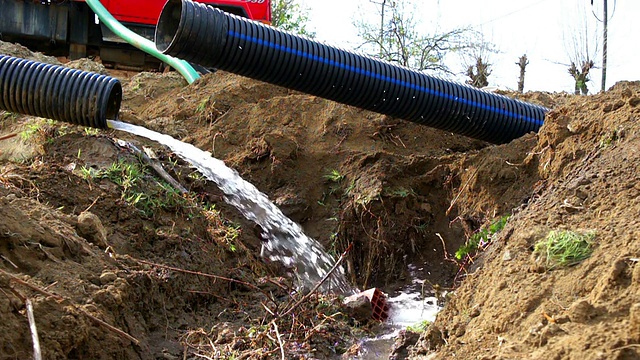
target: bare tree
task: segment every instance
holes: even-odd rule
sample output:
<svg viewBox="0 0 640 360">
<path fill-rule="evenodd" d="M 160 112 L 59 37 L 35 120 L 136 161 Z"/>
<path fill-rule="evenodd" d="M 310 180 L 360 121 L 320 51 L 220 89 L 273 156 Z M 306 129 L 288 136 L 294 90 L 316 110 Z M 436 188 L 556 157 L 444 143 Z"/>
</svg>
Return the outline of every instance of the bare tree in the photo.
<svg viewBox="0 0 640 360">
<path fill-rule="evenodd" d="M 475 87 L 480 88 L 488 86 L 489 84 L 488 78 L 491 73 L 490 67 L 491 67 L 490 59 L 492 55 L 498 52 L 494 45 L 485 39 L 484 35 L 476 32 L 472 32 L 473 37 L 469 47 L 462 55 L 463 65 L 465 70 L 464 74 L 469 78 L 466 83 Z"/>
<path fill-rule="evenodd" d="M 468 66 L 466 75 L 470 78 L 465 82 L 473 87 L 480 88 L 485 87 L 489 85 L 488 76 L 492 73 L 489 69 L 490 65 L 483 60 L 482 57 L 477 57 L 475 65 Z"/>
<path fill-rule="evenodd" d="M 520 57 L 518 62 L 515 64 L 518 65 L 520 69 L 520 73 L 518 83 L 518 92 L 523 93 L 524 91 L 524 87 L 525 75 L 526 67 L 529 63 L 529 62 L 527 57 L 525 53 L 524 55 Z"/>
<path fill-rule="evenodd" d="M 585 95 L 589 93 L 587 84 L 590 80 L 590 70 L 596 66 L 594 60 L 597 56 L 599 52 L 599 40 L 596 27 L 593 23 L 588 21 L 584 7 L 578 2 L 578 10 L 574 12 L 577 14 L 583 14 L 583 16 L 577 16 L 575 23 L 567 24 L 565 31 L 565 45 L 570 62 L 567 66 L 569 74 L 573 77 L 575 85 L 574 90 L 576 95 L 581 94 Z"/>
<path fill-rule="evenodd" d="M 574 94 L 577 95 L 588 95 L 588 88 L 587 84 L 590 80 L 589 76 L 589 72 L 594 66 L 594 62 L 591 60 L 585 60 L 579 70 L 573 61 L 568 70 L 570 74 L 574 77 L 575 81 L 575 85 Z"/>
<path fill-rule="evenodd" d="M 358 29 L 359 36 L 363 41 L 359 49 L 385 60 L 394 62 L 418 70 L 431 70 L 450 74 L 454 74 L 444 63 L 444 58 L 447 53 L 461 51 L 470 47 L 469 43 L 465 37 L 470 31 L 466 29 L 456 29 L 446 32 L 430 34 L 423 34 L 418 29 L 417 22 L 414 17 L 417 12 L 414 3 L 410 0 L 377 0 L 371 2 L 379 7 L 376 19 L 381 21 L 369 22 L 364 16 L 353 23 Z"/>
</svg>

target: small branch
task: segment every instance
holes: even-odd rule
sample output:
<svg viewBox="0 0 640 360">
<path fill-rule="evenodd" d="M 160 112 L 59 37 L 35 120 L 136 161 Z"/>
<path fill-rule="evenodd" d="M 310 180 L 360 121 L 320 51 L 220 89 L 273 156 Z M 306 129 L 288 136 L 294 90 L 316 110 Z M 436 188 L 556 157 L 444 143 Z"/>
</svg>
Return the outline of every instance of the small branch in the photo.
<svg viewBox="0 0 640 360">
<path fill-rule="evenodd" d="M 74 306 L 77 310 L 100 326 L 101 326 L 115 333 L 121 337 L 130 341 L 136 345 L 137 345 L 141 342 L 139 340 L 125 332 L 105 322 L 90 314 L 85 310 L 77 306 Z"/>
<path fill-rule="evenodd" d="M 231 278 L 210 274 L 194 271 L 169 266 L 129 257 L 132 260 L 144 264 L 173 271 L 189 274 L 211 278 L 241 284 L 246 286 L 253 290 L 257 291 L 261 293 L 271 302 L 277 307 L 278 303 L 274 300 L 272 296 L 262 289 L 257 286 L 247 282 Z"/>
<path fill-rule="evenodd" d="M 640 344 L 629 344 L 627 345 L 611 349 L 610 351 L 612 352 L 622 350 L 636 347 L 640 347 Z"/>
<path fill-rule="evenodd" d="M 444 257 L 445 260 L 452 262 L 458 266 L 462 266 L 462 268 L 464 264 L 462 264 L 456 260 L 457 259 L 451 257 L 447 250 L 445 241 L 441 235 L 441 234 L 436 232 L 435 234 L 441 241 L 443 247 Z"/>
<path fill-rule="evenodd" d="M 0 269 L 0 273 L 7 275 L 12 280 L 33 290 L 37 292 L 46 296 L 55 298 L 58 302 L 59 301 L 65 300 L 62 297 L 49 292 L 39 288 L 39 287 L 33 285 L 26 282 L 12 274 L 5 271 L 6 270 Z"/>
<path fill-rule="evenodd" d="M 32 338 L 34 353 L 34 360 L 42 360 L 41 349 L 34 316 L 33 311 L 33 306 L 31 300 L 27 298 L 25 302 L 28 321 L 29 323 Z"/>
<path fill-rule="evenodd" d="M 15 268 L 18 269 L 18 266 L 16 265 L 10 260 L 3 255 L 0 255 L 0 259 L 1 258 L 6 261 Z"/>
<path fill-rule="evenodd" d="M 82 212 L 86 212 L 90 210 L 97 202 L 100 198 L 100 196 L 96 197 L 95 200 Z"/>
<path fill-rule="evenodd" d="M 13 133 L 11 134 L 0 136 L 0 141 L 5 140 L 10 138 L 15 137 L 19 134 L 16 133 Z"/>
<path fill-rule="evenodd" d="M 261 289 L 255 285 L 239 280 L 231 278 L 210 274 L 194 271 L 188 270 L 160 264 L 138 259 L 132 259 L 138 262 L 144 264 L 169 270 L 183 273 L 207 277 L 215 279 L 224 280 L 230 282 L 238 283 L 249 287 L 254 290 L 262 292 L 262 289 Z"/>
<path fill-rule="evenodd" d="M 456 196 L 452 201 L 449 207 L 444 214 L 448 215 L 462 193 L 470 183 L 471 181 L 474 177 L 477 172 L 478 172 L 479 168 L 476 168 L 476 169 L 472 175 L 471 173 L 471 175 L 467 181 L 460 190 Z"/>
<path fill-rule="evenodd" d="M 154 169 L 158 175 L 166 181 L 172 186 L 183 194 L 190 192 L 186 188 L 171 176 L 162 166 L 159 162 L 155 160 L 150 157 L 143 151 L 139 149 L 134 145 L 128 142 L 119 140 L 123 142 L 125 147 L 129 148 L 133 152 L 140 156 L 142 160 Z"/>
<path fill-rule="evenodd" d="M 275 330 L 277 337 L 278 342 L 280 347 L 281 354 L 281 358 L 282 360 L 286 360 L 284 345 L 283 340 L 282 342 L 281 336 L 279 332 L 278 327 L 275 321 L 275 320 L 271 322 Z"/>
<path fill-rule="evenodd" d="M 333 266 L 321 280 L 322 281 L 318 282 L 310 292 L 304 296 L 281 315 L 283 317 L 289 314 L 303 302 L 307 300 L 310 296 L 314 294 L 317 290 L 329 277 L 339 266 L 353 247 L 353 242 L 347 248 L 341 255 L 340 257 Z"/>
</svg>

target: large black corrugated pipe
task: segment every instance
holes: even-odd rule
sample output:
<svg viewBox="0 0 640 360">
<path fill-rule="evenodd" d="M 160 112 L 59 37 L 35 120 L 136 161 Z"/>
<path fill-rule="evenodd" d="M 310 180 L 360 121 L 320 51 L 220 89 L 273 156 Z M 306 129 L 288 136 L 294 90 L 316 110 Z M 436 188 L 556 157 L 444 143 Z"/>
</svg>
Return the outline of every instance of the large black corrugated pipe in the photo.
<svg viewBox="0 0 640 360">
<path fill-rule="evenodd" d="M 16 113 L 37 116 L 84 126 L 107 129 L 107 119 L 117 119 L 122 97 L 122 88 L 120 83 L 117 79 L 103 75 L 4 55 L 0 55 L 0 109 Z"/>
<path fill-rule="evenodd" d="M 213 67 L 369 110 L 494 143 L 504 143 L 540 128 L 548 109 L 447 81 L 399 66 L 343 50 L 242 18 L 224 13 L 220 10 L 187 0 L 168 0 L 161 14 L 155 36 L 156 47 L 165 53 L 208 67 Z"/>
</svg>

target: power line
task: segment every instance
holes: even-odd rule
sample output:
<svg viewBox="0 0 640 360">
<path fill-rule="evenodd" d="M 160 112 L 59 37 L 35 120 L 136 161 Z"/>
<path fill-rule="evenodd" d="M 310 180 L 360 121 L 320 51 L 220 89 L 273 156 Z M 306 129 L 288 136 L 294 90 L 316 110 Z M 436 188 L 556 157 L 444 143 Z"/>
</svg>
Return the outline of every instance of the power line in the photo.
<svg viewBox="0 0 640 360">
<path fill-rule="evenodd" d="M 541 0 L 536 2 L 519 9 L 510 12 L 482 23 L 471 26 L 472 28 L 476 27 L 480 27 L 487 24 L 497 21 L 510 16 L 514 14 L 518 13 L 545 2 L 550 1 L 548 0 Z"/>
</svg>

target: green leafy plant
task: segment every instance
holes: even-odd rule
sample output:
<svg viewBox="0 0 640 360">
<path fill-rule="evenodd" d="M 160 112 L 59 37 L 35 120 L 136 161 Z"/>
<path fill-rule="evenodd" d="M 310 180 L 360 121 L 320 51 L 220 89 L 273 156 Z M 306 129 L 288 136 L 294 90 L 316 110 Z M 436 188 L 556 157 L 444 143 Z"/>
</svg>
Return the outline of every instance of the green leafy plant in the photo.
<svg viewBox="0 0 640 360">
<path fill-rule="evenodd" d="M 337 183 L 341 182 L 345 177 L 344 175 L 340 174 L 340 172 L 338 170 L 334 169 L 328 174 L 324 175 L 324 178 L 332 182 Z"/>
<path fill-rule="evenodd" d="M 484 228 L 472 235 L 463 246 L 458 249 L 455 254 L 456 259 L 461 260 L 471 255 L 480 249 L 486 247 L 491 241 L 495 234 L 502 230 L 506 224 L 510 216 L 511 215 L 506 215 L 491 224 L 488 228 Z"/>
<path fill-rule="evenodd" d="M 400 187 L 391 191 L 391 195 L 396 197 L 400 197 L 404 198 L 410 196 L 408 195 L 413 195 L 416 193 L 411 189 L 407 189 L 403 187 Z"/>
<path fill-rule="evenodd" d="M 16 113 L 14 113 L 6 111 L 0 110 L 0 121 L 5 121 L 3 120 L 9 119 L 14 120 L 18 118 L 20 116 Z"/>
<path fill-rule="evenodd" d="M 209 98 L 203 98 L 199 103 L 196 108 L 196 112 L 199 113 L 203 113 L 206 109 L 208 105 L 209 101 Z"/>
<path fill-rule="evenodd" d="M 48 119 L 41 119 L 35 118 L 25 126 L 25 130 L 21 131 L 19 135 L 23 141 L 31 140 L 36 139 L 36 141 L 49 141 L 58 136 L 66 134 L 67 127 L 56 123 L 54 120 Z"/>
<path fill-rule="evenodd" d="M 617 130 L 613 130 L 612 132 L 609 132 L 601 136 L 599 146 L 603 149 L 608 147 L 617 141 L 619 138 Z"/>
<path fill-rule="evenodd" d="M 26 125 L 26 129 L 19 133 L 21 139 L 26 141 L 27 140 L 31 139 L 34 135 L 40 131 L 42 127 L 42 124 L 38 122 L 34 123 L 31 123 Z"/>
<path fill-rule="evenodd" d="M 215 209 L 215 206 L 206 206 L 202 211 L 202 213 L 209 224 L 207 228 L 207 231 L 214 240 L 223 245 L 226 245 L 229 251 L 234 252 L 238 251 L 237 243 L 242 232 L 241 225 L 225 220 L 219 210 Z"/>
<path fill-rule="evenodd" d="M 149 176 L 145 167 L 138 163 L 131 163 L 121 159 L 111 164 L 107 169 L 97 169 L 83 166 L 80 170 L 80 176 L 85 179 L 107 179 L 116 184 L 122 187 L 122 191 L 121 198 L 127 203 L 136 207 L 146 216 L 151 217 L 160 209 L 168 211 L 188 206 L 189 199 L 171 185 L 163 181 L 158 181 Z"/>
<path fill-rule="evenodd" d="M 84 130 L 85 135 L 88 136 L 97 136 L 100 132 L 100 130 L 96 128 L 89 127 L 85 127 Z"/>
<path fill-rule="evenodd" d="M 431 323 L 431 321 L 427 320 L 423 320 L 419 322 L 414 324 L 407 327 L 407 330 L 416 333 L 421 333 L 425 331 Z"/>
<path fill-rule="evenodd" d="M 563 230 L 561 231 L 551 231 L 546 238 L 537 242 L 534 247 L 534 254 L 544 261 L 547 269 L 552 269 L 560 267 L 565 267 L 574 265 L 588 258 L 592 253 L 593 240 L 596 233 L 590 232 L 583 234 L 572 231 Z"/>
</svg>

